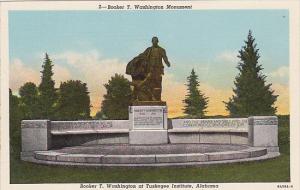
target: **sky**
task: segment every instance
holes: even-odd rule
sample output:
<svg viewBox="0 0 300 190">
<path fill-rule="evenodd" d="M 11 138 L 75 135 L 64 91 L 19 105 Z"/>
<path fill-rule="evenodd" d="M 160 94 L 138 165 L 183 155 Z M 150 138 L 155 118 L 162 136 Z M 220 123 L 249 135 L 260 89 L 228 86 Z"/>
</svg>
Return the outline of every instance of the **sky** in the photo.
<svg viewBox="0 0 300 190">
<path fill-rule="evenodd" d="M 234 79 L 238 72 L 236 68 L 239 61 L 237 55 L 248 35 L 248 31 L 252 29 L 261 57 L 258 62 L 264 67 L 263 73 L 267 76 L 267 83 L 272 83 L 271 87 L 279 97 L 276 103 L 279 115 L 289 113 L 289 24 L 289 15 L 287 10 L 196 10 L 178 11 L 173 11 L 9 11 L 10 87 L 16 95 L 19 88 L 26 82 L 30 81 L 39 84 L 41 67 L 45 53 L 48 53 L 54 64 L 54 78 L 57 88 L 64 81 L 72 79 L 86 82 L 90 93 L 93 115 L 99 110 L 105 89 L 103 85 L 116 73 L 125 74 L 126 64 L 134 57 L 151 45 L 151 37 L 158 36 L 160 46 L 166 49 L 167 55 L 171 64 L 170 68 L 165 67 L 165 74 L 163 78 L 163 86 L 162 99 L 167 101 L 169 117 L 182 116 L 183 100 L 186 94 L 186 79 L 193 68 L 199 77 L 201 91 L 209 98 L 207 115 L 228 115 L 223 102 L 231 98 Z"/>
</svg>

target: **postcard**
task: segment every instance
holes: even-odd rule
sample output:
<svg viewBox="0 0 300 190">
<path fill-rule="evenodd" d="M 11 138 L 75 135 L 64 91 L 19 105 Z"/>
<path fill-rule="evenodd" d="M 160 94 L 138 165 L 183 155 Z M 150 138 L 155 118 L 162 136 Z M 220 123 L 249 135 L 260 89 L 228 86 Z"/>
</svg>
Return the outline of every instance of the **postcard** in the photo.
<svg viewBox="0 0 300 190">
<path fill-rule="evenodd" d="M 195 189 L 263 189 L 267 190 L 284 189 L 299 190 L 300 101 L 299 27 L 300 1 L 29 1 L 25 2 L 1 2 L 1 189 L 13 190 L 22 189 Z"/>
</svg>

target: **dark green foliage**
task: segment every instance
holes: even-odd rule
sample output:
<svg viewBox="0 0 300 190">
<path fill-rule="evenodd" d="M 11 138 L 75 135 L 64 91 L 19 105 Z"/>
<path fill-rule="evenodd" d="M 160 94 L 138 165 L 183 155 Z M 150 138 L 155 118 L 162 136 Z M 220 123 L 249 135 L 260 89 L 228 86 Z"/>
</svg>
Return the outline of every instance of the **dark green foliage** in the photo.
<svg viewBox="0 0 300 190">
<path fill-rule="evenodd" d="M 82 83 L 81 81 L 77 80 L 69 80 L 69 81 L 61 83 L 58 93 L 59 94 L 57 104 L 57 109 L 56 116 L 55 118 L 59 120 L 70 120 L 89 119 L 90 117 L 90 99 L 89 94 L 86 83 Z"/>
<path fill-rule="evenodd" d="M 54 86 L 55 84 L 53 79 L 52 78 L 53 74 L 52 67 L 53 67 L 52 62 L 49 57 L 47 53 L 46 52 L 44 62 L 42 66 L 43 70 L 40 72 L 42 73 L 41 80 L 39 87 L 40 97 L 39 95 L 41 110 L 41 117 L 45 119 L 51 119 L 54 113 L 54 105 L 57 98 L 56 90 L 55 90 Z"/>
<path fill-rule="evenodd" d="M 103 113 L 101 112 L 103 111 L 98 111 L 94 117 L 94 119 L 106 119 Z"/>
<path fill-rule="evenodd" d="M 101 110 L 101 114 L 102 119 L 128 119 L 128 106 L 130 105 L 131 101 L 131 97 L 132 93 L 129 80 L 124 77 L 124 76 L 119 74 L 115 74 L 108 82 L 108 83 L 103 85 L 105 86 L 107 92 L 104 96 L 104 100 L 102 101 Z"/>
<path fill-rule="evenodd" d="M 204 95 L 199 89 L 200 83 L 199 85 L 198 77 L 195 72 L 193 68 L 191 74 L 188 78 L 187 76 L 187 83 L 188 93 L 183 101 L 185 105 L 183 111 L 184 109 L 184 113 L 187 114 L 187 117 L 192 118 L 203 118 L 205 115 L 208 102 L 208 98 L 204 96 Z"/>
<path fill-rule="evenodd" d="M 281 153 L 290 154 L 290 132 L 289 128 L 290 124 L 290 115 L 278 115 L 278 141 Z"/>
<path fill-rule="evenodd" d="M 274 105 L 278 95 L 274 95 L 274 91 L 270 89 L 271 84 L 266 84 L 266 77 L 261 71 L 263 70 L 262 65 L 257 62 L 260 56 L 256 47 L 255 39 L 254 39 L 250 30 L 245 44 L 239 52 L 238 56 L 240 60 L 237 67 L 240 73 L 238 75 L 235 79 L 235 88 L 233 89 L 234 95 L 230 98 L 228 102 L 225 102 L 226 106 L 226 109 L 230 112 L 230 116 L 237 117 L 245 117 L 253 115 L 274 115 L 276 112 L 276 108 Z"/>
<path fill-rule="evenodd" d="M 20 100 L 17 96 L 13 95 L 11 89 L 9 89 L 9 125 L 10 145 L 10 152 L 11 158 L 15 158 L 19 159 L 19 157 L 21 149 L 21 121 L 23 117 L 23 113 L 21 111 L 19 104 L 20 104 Z"/>
<path fill-rule="evenodd" d="M 23 113 L 24 113 L 24 118 L 22 119 L 36 119 L 40 118 L 40 109 L 38 99 L 39 101 L 38 94 L 38 90 L 37 86 L 34 83 L 30 82 L 26 82 L 19 90 L 20 100 L 20 107 Z"/>
</svg>

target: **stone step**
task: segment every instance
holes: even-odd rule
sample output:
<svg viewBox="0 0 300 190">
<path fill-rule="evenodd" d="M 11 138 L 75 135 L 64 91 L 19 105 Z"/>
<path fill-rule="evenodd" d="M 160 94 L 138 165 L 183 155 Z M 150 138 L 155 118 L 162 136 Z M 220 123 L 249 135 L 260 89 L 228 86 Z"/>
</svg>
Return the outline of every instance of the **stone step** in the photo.
<svg viewBox="0 0 300 190">
<path fill-rule="evenodd" d="M 109 155 L 93 154 L 65 153 L 53 151 L 38 151 L 34 152 L 34 158 L 38 160 L 71 163 L 80 163 L 103 164 L 145 164 L 168 163 L 177 163 L 200 162 L 220 161 L 225 160 L 233 160 L 249 158 L 259 157 L 267 154 L 267 148 L 258 148 L 250 147 L 245 149 L 237 151 L 209 152 L 211 153 L 195 153 L 173 154 L 160 154 L 138 155 Z"/>
</svg>

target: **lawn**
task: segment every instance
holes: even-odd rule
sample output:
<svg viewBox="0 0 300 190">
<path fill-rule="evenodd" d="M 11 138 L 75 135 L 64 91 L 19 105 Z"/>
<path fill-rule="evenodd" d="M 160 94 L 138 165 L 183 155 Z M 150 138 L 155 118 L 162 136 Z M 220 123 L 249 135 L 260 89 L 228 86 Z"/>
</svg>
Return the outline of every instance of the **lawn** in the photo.
<svg viewBox="0 0 300 190">
<path fill-rule="evenodd" d="M 277 158 L 269 160 L 244 163 L 227 164 L 198 167 L 188 167 L 178 168 L 174 167 L 156 168 L 81 168 L 54 166 L 47 166 L 28 163 L 19 160 L 16 155 L 12 155 L 11 160 L 11 183 L 91 183 L 122 182 L 166 182 L 236 182 L 286 182 L 290 181 L 290 168 L 289 123 L 289 118 L 285 116 L 286 117 L 279 117 L 279 143 L 281 156 Z"/>
</svg>

